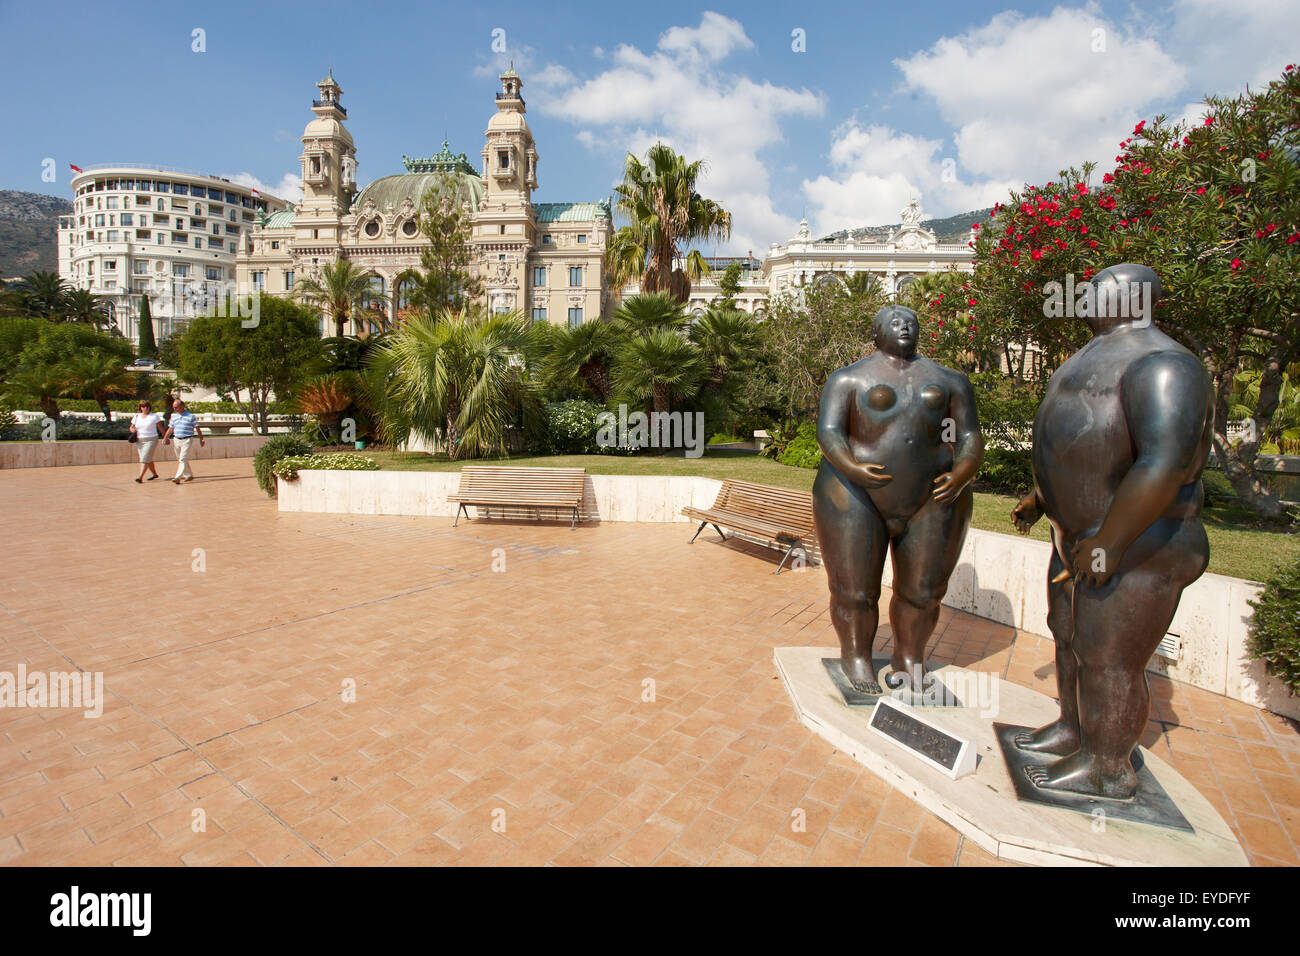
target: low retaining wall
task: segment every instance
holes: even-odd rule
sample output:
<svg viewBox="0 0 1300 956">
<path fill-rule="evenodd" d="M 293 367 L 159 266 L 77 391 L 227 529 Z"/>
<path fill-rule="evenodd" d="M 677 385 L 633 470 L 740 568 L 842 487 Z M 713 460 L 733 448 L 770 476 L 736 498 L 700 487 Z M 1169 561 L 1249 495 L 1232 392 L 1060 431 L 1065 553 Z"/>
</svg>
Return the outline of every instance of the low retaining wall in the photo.
<svg viewBox="0 0 1300 956">
<path fill-rule="evenodd" d="M 1149 669 L 1186 683 L 1300 720 L 1300 698 L 1290 696 L 1282 683 L 1266 675 L 1262 664 L 1248 659 L 1245 648 L 1248 621 L 1252 612 L 1247 602 L 1259 592 L 1260 584 L 1208 573 L 1185 590 L 1170 631 L 1181 639 L 1181 656 L 1175 663 L 1156 656 Z M 1051 637 L 1046 621 L 1046 581 L 1051 545 L 1017 536 L 971 529 L 943 604 L 1035 634 Z M 446 500 L 459 484 L 458 472 L 387 472 L 301 471 L 297 481 L 278 483 L 279 511 L 453 517 L 457 507 Z M 721 483 L 708 478 L 588 475 L 583 511 L 585 521 L 690 522 L 680 514 L 684 506 L 707 508 L 713 503 Z M 892 584 L 892 567 L 886 562 L 883 584 Z"/>
<path fill-rule="evenodd" d="M 52 442 L 0 442 L 0 469 L 138 463 L 139 459 L 137 446 L 123 439 Z M 248 435 L 225 437 L 207 437 L 205 447 L 196 450 L 195 460 L 253 457 L 270 436 Z M 156 463 L 175 459 L 173 447 L 159 444 L 155 449 L 154 456 Z"/>
</svg>

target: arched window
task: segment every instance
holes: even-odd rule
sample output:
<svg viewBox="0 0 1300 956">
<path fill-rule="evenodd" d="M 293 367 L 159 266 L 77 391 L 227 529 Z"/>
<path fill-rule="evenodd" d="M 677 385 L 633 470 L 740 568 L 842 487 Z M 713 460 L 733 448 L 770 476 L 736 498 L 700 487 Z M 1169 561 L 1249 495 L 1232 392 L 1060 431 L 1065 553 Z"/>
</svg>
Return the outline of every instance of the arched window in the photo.
<svg viewBox="0 0 1300 956">
<path fill-rule="evenodd" d="M 382 298 L 386 292 L 386 286 L 384 278 L 378 275 L 372 275 L 369 280 L 369 293 L 362 300 L 362 311 L 368 313 L 377 312 L 384 319 L 380 324 L 385 325 L 388 318 L 387 308 Z M 369 317 L 366 321 L 372 321 Z"/>
<path fill-rule="evenodd" d="M 396 309 L 399 314 L 404 311 L 410 309 L 412 305 L 412 301 L 417 289 L 417 282 L 409 275 L 399 279 L 396 286 L 395 303 Z"/>
</svg>

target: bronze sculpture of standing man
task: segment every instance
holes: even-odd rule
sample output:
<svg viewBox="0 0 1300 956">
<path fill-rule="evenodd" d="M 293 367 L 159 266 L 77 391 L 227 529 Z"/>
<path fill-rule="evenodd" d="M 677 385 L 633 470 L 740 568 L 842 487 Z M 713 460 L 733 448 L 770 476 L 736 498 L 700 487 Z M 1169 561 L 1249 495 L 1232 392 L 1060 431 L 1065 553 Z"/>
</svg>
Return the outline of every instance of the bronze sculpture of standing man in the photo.
<svg viewBox="0 0 1300 956">
<path fill-rule="evenodd" d="M 1032 428 L 1035 488 L 1015 509 L 1011 519 L 1023 534 L 1043 514 L 1052 525 L 1053 552 L 1048 573 L 1048 623 L 1055 640 L 1060 719 L 1015 738 L 1017 748 L 1058 756 L 1051 764 L 1024 768 L 1037 787 L 1127 800 L 1137 792 L 1137 778 L 1129 760 L 1149 717 L 1150 695 L 1144 669 L 1172 621 L 1183 589 L 1205 572 L 1209 544 L 1199 517 L 1203 495 L 1199 477 L 1211 447 L 1214 404 L 1208 374 L 1194 355 L 1151 324 L 1152 308 L 1162 293 L 1157 275 L 1144 265 L 1122 264 L 1103 270 L 1093 280 L 1089 321 L 1094 337 L 1052 375 Z"/>
<path fill-rule="evenodd" d="M 970 485 L 982 461 L 983 449 L 972 386 L 964 374 L 916 355 L 920 324 L 913 310 L 891 305 L 878 312 L 874 324 L 877 351 L 831 374 L 822 394 L 817 435 L 824 456 L 812 492 L 818 540 L 829 581 L 831 617 L 840 641 L 842 669 L 855 689 L 872 695 L 881 693 L 872 659 L 884 558 L 891 549 L 894 571 L 889 614 L 894 643 L 891 667 L 919 684 L 927 643 L 936 625 L 941 601 L 963 545 L 973 509 Z"/>
</svg>

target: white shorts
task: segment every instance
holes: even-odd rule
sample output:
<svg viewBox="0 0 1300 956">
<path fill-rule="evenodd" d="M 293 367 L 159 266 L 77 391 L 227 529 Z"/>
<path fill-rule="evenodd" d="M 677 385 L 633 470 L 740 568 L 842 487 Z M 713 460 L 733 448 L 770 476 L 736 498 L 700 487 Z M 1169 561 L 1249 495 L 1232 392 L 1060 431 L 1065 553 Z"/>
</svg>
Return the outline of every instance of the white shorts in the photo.
<svg viewBox="0 0 1300 956">
<path fill-rule="evenodd" d="M 137 441 L 138 447 L 139 460 L 142 465 L 153 461 L 153 453 L 158 441 L 155 437 L 154 439 L 141 439 Z"/>
</svg>

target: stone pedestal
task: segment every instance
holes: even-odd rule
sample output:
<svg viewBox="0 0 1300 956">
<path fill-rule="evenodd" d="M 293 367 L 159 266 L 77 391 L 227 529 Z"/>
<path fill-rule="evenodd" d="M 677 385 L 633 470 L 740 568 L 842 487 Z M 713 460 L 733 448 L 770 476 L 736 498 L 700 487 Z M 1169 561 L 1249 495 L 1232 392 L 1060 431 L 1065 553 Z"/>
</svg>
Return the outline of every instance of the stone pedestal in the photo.
<svg viewBox="0 0 1300 956">
<path fill-rule="evenodd" d="M 1021 801 L 1002 755 L 993 723 L 1040 727 L 1060 714 L 1055 701 L 1037 692 L 1002 680 L 998 677 L 948 665 L 933 672 L 962 706 L 922 707 L 915 710 L 952 734 L 972 741 L 978 759 L 975 772 L 955 780 L 900 746 L 867 729 L 873 707 L 847 707 L 821 660 L 839 655 L 835 648 L 776 648 L 775 663 L 801 723 L 890 783 L 995 857 L 1031 865 L 1243 866 L 1249 863 L 1234 834 L 1210 803 L 1168 764 L 1146 750 L 1140 751 L 1144 769 L 1154 778 L 1191 827 L 1191 831 L 1117 819 L 1113 813 L 1093 813 Z"/>
</svg>

